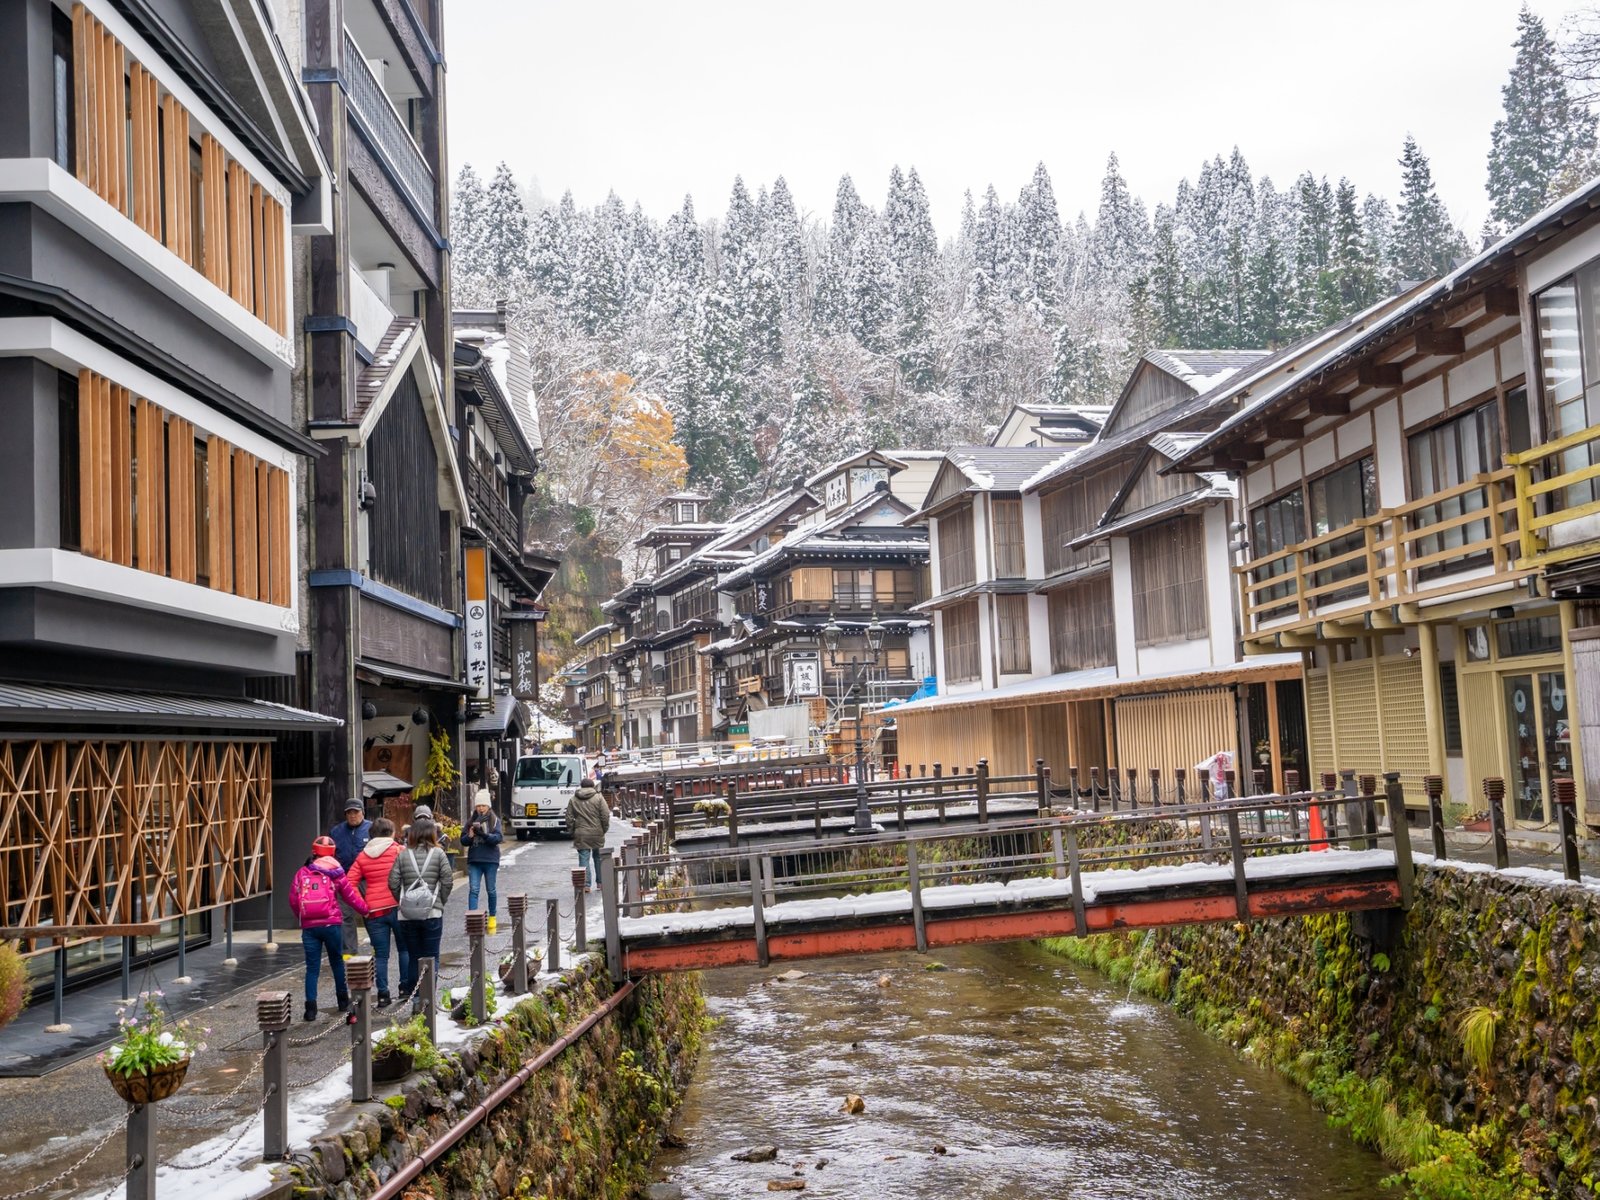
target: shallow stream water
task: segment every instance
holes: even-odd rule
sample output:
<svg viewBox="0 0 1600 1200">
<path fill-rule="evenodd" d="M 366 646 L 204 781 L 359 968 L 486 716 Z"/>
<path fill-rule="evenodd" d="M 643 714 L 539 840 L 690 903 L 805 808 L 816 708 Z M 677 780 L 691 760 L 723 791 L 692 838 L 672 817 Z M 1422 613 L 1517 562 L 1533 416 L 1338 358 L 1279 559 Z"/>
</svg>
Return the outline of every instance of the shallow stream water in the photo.
<svg viewBox="0 0 1600 1200">
<path fill-rule="evenodd" d="M 915 954 L 817 961 L 797 981 L 777 981 L 778 970 L 725 970 L 704 974 L 709 1010 L 716 1019 L 676 1131 L 689 1148 L 664 1152 L 656 1172 L 692 1199 L 765 1195 L 770 1179 L 805 1179 L 805 1197 L 975 1197 L 1077 1200 L 1347 1200 L 1399 1194 L 1379 1186 L 1385 1164 L 1332 1129 L 1304 1095 L 1269 1069 L 1252 1065 L 1157 1002 L 1127 995 L 1097 973 L 1020 943 L 940 953 L 945 971 L 926 971 L 929 959 Z M 775 1162 L 732 1162 L 734 1153 L 765 1144 L 779 1147 Z M 854 1117 L 838 1111 L 847 1092 L 863 1096 L 867 1111 Z"/>
</svg>

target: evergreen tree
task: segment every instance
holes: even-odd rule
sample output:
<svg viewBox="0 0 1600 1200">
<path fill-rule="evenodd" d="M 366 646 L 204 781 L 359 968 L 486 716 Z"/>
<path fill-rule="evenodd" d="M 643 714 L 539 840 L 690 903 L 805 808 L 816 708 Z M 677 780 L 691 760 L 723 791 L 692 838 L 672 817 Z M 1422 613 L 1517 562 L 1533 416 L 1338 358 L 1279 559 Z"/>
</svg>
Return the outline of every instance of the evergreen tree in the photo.
<svg viewBox="0 0 1600 1200">
<path fill-rule="evenodd" d="M 875 353 L 886 353 L 895 323 L 893 270 L 889 257 L 884 233 L 880 224 L 874 222 L 866 227 L 857 238 L 853 252 L 848 284 L 849 330 L 862 346 Z"/>
<path fill-rule="evenodd" d="M 1143 272 L 1149 239 L 1149 231 L 1143 204 L 1129 192 L 1126 182 L 1121 175 L 1116 153 L 1109 156 L 1101 190 L 1101 195 L 1091 250 L 1091 269 L 1094 282 L 1102 286 L 1124 286 Z"/>
<path fill-rule="evenodd" d="M 535 219 L 531 236 L 529 259 L 531 280 L 536 290 L 551 299 L 559 309 L 566 304 L 572 289 L 572 280 L 575 264 L 569 256 L 572 248 L 570 228 L 565 224 L 571 209 L 565 205 L 543 210 Z M 565 199 L 570 201 L 570 192 Z"/>
<path fill-rule="evenodd" d="M 1407 134 L 1400 163 L 1402 170 L 1401 198 L 1395 222 L 1393 249 L 1395 266 L 1402 278 L 1416 280 L 1428 278 L 1448 271 L 1452 258 L 1465 250 L 1464 241 L 1454 228 L 1436 191 L 1429 162 L 1412 136 Z"/>
<path fill-rule="evenodd" d="M 896 166 L 891 174 L 889 194 L 884 213 L 884 225 L 893 277 L 892 309 L 894 325 L 890 338 L 904 382 L 914 391 L 926 391 L 934 385 L 935 343 L 934 319 L 938 276 L 938 245 L 930 215 L 927 195 L 914 167 L 903 177 Z"/>
<path fill-rule="evenodd" d="M 465 164 L 457 176 L 451 194 L 451 215 L 450 228 L 452 269 L 462 275 L 476 276 L 484 273 L 483 239 L 484 235 L 484 216 L 488 201 L 482 180 L 471 164 Z"/>
<path fill-rule="evenodd" d="M 1379 295 L 1377 263 L 1372 255 L 1372 249 L 1363 229 L 1355 188 L 1347 178 L 1341 178 L 1336 192 L 1332 250 L 1333 262 L 1332 266 L 1334 289 L 1338 304 L 1337 317 L 1342 319 L 1366 308 L 1376 301 Z"/>
<path fill-rule="evenodd" d="M 1525 4 L 1519 12 L 1515 62 L 1502 92 L 1504 115 L 1492 128 L 1487 187 L 1491 202 L 1491 217 L 1504 229 L 1517 227 L 1561 194 L 1554 188 L 1588 164 L 1595 149 L 1595 118 L 1586 106 L 1572 97 L 1558 61 L 1556 46 L 1542 21 Z"/>
<path fill-rule="evenodd" d="M 521 195 L 508 165 L 503 161 L 498 166 L 485 196 L 481 239 L 481 268 L 485 273 L 502 279 L 515 281 L 526 278 L 529 267 L 530 245 L 529 223 Z"/>
<path fill-rule="evenodd" d="M 807 292 L 807 266 L 804 239 L 796 207 L 785 179 L 781 174 L 775 181 L 765 209 L 763 223 L 764 261 L 769 263 L 781 294 L 784 311 L 794 317 L 807 311 L 809 304 Z"/>
<path fill-rule="evenodd" d="M 614 341 L 621 333 L 624 286 L 624 265 L 618 254 L 618 240 L 608 221 L 616 216 L 611 210 L 603 209 L 581 221 L 577 241 L 577 267 L 572 280 L 571 308 L 573 318 L 584 334 L 605 341 Z"/>
<path fill-rule="evenodd" d="M 662 242 L 665 259 L 663 266 L 663 286 L 667 294 L 667 310 L 676 320 L 685 321 L 691 314 L 706 275 L 706 259 L 704 234 L 696 219 L 692 197 L 686 196 L 682 208 L 666 221 Z"/>
<path fill-rule="evenodd" d="M 1171 207 L 1158 203 L 1153 219 L 1150 264 L 1149 302 L 1152 310 L 1153 346 L 1175 348 L 1190 344 L 1190 306 L 1178 242 L 1175 215 Z"/>
<path fill-rule="evenodd" d="M 1252 247 L 1249 275 L 1249 321 L 1251 332 L 1250 345 L 1273 347 L 1286 343 L 1290 337 L 1292 320 L 1288 262 L 1285 246 L 1289 215 L 1270 178 L 1263 177 L 1258 191 L 1259 201 L 1254 243 Z"/>
<path fill-rule="evenodd" d="M 1059 284 L 1062 232 L 1058 209 L 1049 175 L 1044 164 L 1040 161 L 1029 185 L 1024 188 L 1019 201 L 1017 219 L 1018 300 L 1033 312 L 1040 321 L 1048 321 L 1056 312 L 1060 304 Z"/>
</svg>

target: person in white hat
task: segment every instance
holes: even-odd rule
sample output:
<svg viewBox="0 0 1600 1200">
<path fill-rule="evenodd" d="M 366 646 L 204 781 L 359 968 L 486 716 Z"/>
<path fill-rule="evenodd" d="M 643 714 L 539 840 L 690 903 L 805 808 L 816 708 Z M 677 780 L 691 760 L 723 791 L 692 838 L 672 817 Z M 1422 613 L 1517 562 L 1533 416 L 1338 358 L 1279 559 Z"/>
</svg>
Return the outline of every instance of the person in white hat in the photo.
<svg viewBox="0 0 1600 1200">
<path fill-rule="evenodd" d="M 503 834 L 500 820 L 493 811 L 490 791 L 480 787 L 474 795 L 473 810 L 462 839 L 467 848 L 467 859 L 469 910 L 477 911 L 481 884 L 486 883 L 488 906 L 488 932 L 495 933 L 497 926 L 497 895 L 496 886 Z"/>
</svg>

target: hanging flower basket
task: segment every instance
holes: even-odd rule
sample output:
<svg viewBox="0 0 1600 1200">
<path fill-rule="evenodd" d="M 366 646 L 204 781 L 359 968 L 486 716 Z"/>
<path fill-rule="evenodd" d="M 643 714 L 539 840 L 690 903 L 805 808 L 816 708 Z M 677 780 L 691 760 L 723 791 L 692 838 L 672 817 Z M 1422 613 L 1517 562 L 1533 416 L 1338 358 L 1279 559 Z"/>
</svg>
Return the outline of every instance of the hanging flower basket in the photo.
<svg viewBox="0 0 1600 1200">
<path fill-rule="evenodd" d="M 184 1058 L 172 1063 L 152 1066 L 144 1073 L 126 1074 L 115 1071 L 109 1064 L 102 1064 L 107 1077 L 118 1096 L 128 1103 L 144 1105 L 165 1100 L 177 1092 L 183 1084 L 191 1059 Z"/>
</svg>

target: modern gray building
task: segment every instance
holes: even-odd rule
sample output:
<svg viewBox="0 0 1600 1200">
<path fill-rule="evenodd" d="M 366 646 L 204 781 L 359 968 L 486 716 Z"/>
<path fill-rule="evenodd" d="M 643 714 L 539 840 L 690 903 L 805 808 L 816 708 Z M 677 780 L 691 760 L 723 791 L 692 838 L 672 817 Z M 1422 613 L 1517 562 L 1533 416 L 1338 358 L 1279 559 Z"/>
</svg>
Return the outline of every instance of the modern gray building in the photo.
<svg viewBox="0 0 1600 1200">
<path fill-rule="evenodd" d="M 241 905 L 259 907 L 273 880 L 275 742 L 338 723 L 262 697 L 295 695 L 304 531 L 294 516 L 320 449 L 296 420 L 293 381 L 304 355 L 293 252 L 295 234 L 327 235 L 334 217 L 329 175 L 299 71 L 298 37 L 275 26 L 277 8 L 260 0 L 12 0 L 0 6 L 0 519 L 0 938 L 18 930 L 38 974 L 68 979 L 114 968 L 123 955 L 171 952 L 180 934 L 202 941 Z M 98 931 L 139 932 L 131 942 Z"/>
</svg>

